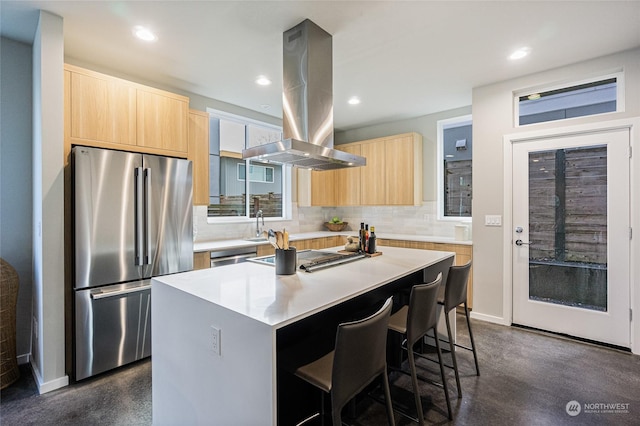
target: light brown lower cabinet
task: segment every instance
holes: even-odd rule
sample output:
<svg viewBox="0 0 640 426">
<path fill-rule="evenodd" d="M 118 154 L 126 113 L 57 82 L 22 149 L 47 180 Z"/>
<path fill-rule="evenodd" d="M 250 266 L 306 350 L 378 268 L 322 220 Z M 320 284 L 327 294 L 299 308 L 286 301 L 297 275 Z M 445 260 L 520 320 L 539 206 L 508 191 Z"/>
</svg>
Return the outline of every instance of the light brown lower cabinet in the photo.
<svg viewBox="0 0 640 426">
<path fill-rule="evenodd" d="M 454 265 L 458 266 L 463 265 L 472 259 L 472 245 L 439 243 L 414 241 L 387 239 L 382 239 L 378 238 L 377 242 L 378 246 L 384 246 L 410 248 L 428 250 L 448 251 L 457 253 L 456 254 Z M 472 267 L 469 279 L 467 293 L 467 306 L 472 310 L 473 300 L 473 267 Z"/>
<path fill-rule="evenodd" d="M 262 245 L 258 245 L 257 248 L 257 255 L 258 257 L 271 255 L 275 254 L 275 248 L 270 244 L 264 244 Z"/>
<path fill-rule="evenodd" d="M 315 250 L 331 247 L 337 246 L 342 244 L 341 236 L 333 236 L 329 237 L 324 237 L 294 241 L 290 243 L 298 250 L 314 249 Z"/>
<path fill-rule="evenodd" d="M 195 270 L 204 269 L 210 268 L 210 254 L 209 250 L 204 252 L 195 252 L 194 255 L 193 269 Z"/>
</svg>

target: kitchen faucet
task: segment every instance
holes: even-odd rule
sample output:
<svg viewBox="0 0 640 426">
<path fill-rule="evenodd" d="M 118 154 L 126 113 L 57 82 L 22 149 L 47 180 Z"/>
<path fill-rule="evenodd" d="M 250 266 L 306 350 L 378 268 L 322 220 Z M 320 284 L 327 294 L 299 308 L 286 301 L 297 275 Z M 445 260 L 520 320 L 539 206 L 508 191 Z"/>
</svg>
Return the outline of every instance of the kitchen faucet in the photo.
<svg viewBox="0 0 640 426">
<path fill-rule="evenodd" d="M 260 237 L 262 233 L 262 230 L 259 224 L 259 218 L 262 218 L 262 225 L 264 228 L 264 219 L 263 212 L 261 209 L 256 212 L 256 237 Z"/>
</svg>

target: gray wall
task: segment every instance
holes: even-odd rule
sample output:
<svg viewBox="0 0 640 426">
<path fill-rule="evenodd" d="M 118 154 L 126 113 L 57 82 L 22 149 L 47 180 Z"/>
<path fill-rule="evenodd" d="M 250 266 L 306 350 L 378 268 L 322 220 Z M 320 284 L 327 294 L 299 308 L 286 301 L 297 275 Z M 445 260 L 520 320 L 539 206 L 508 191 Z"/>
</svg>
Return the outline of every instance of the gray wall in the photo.
<svg viewBox="0 0 640 426">
<path fill-rule="evenodd" d="M 16 351 L 20 363 L 26 363 L 31 349 L 30 345 L 32 285 L 32 201 L 32 169 L 31 165 L 32 151 L 32 52 L 31 46 L 1 37 L 0 42 L 0 139 L 0 256 L 12 265 L 18 273 L 20 282 L 17 305 L 16 320 L 17 335 L 16 340 Z"/>
<path fill-rule="evenodd" d="M 508 312 L 504 312 L 504 306 L 503 293 L 506 283 L 510 283 L 510 277 L 503 276 L 504 233 L 512 231 L 501 227 L 488 227 L 484 225 L 484 215 L 502 215 L 505 210 L 504 178 L 503 136 L 535 130 L 549 129 L 640 116 L 640 48 L 575 64 L 524 77 L 473 89 L 473 139 L 474 143 L 473 160 L 473 218 L 474 298 L 473 313 L 487 319 L 510 323 L 511 319 Z M 523 89 L 565 81 L 574 81 L 623 69 L 625 73 L 625 112 L 611 113 L 595 116 L 575 118 L 568 121 L 542 123 L 523 127 L 513 127 L 513 93 Z M 631 185 L 631 194 L 639 194 L 638 178 Z M 633 290 L 638 294 L 640 277 L 637 271 Z M 638 177 L 638 156 L 634 153 L 634 161 Z M 636 210 L 634 221 L 638 222 Z M 638 243 L 636 238 L 636 254 Z"/>
</svg>

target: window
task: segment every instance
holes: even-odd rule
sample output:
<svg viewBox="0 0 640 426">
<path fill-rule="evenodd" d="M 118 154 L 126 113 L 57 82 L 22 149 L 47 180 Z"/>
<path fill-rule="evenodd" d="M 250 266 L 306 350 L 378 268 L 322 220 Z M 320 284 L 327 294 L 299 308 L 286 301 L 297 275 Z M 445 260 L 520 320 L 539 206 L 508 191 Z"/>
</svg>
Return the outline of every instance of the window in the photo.
<svg viewBox="0 0 640 426">
<path fill-rule="evenodd" d="M 250 182 L 274 183 L 274 167 L 271 166 L 267 167 L 268 166 L 251 165 L 249 169 L 249 174 Z M 246 178 L 246 164 L 242 163 L 238 163 L 238 180 L 243 182 Z"/>
<path fill-rule="evenodd" d="M 242 160 L 242 150 L 246 147 L 255 146 L 280 140 L 282 136 L 281 128 L 246 118 L 210 110 L 210 202 L 208 210 L 208 217 L 220 219 L 225 218 L 246 219 L 255 217 L 258 210 L 262 210 L 264 217 L 285 218 L 290 216 L 289 204 L 291 188 L 291 166 L 262 163 L 256 160 Z"/>
<path fill-rule="evenodd" d="M 622 74 L 618 74 L 594 80 L 588 80 L 570 85 L 558 86 L 540 91 L 528 90 L 516 95 L 516 101 L 517 121 L 518 125 L 525 125 L 618 111 L 622 111 L 621 86 Z"/>
<path fill-rule="evenodd" d="M 472 119 L 470 115 L 438 121 L 438 194 L 437 198 L 438 210 L 438 220 L 451 219 L 460 220 L 461 218 L 470 219 L 472 214 Z"/>
</svg>

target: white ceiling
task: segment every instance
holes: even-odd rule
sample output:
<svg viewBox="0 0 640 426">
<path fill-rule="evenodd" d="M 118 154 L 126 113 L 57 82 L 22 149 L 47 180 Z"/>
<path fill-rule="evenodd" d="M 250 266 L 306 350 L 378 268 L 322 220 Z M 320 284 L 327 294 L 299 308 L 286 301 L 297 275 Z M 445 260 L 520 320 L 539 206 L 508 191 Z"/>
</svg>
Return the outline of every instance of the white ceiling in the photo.
<svg viewBox="0 0 640 426">
<path fill-rule="evenodd" d="M 466 1 L 70 1 L 1 1 L 1 30 L 3 36 L 29 43 L 33 40 L 38 8 L 64 17 L 65 57 L 135 77 L 195 93 L 281 118 L 282 33 L 307 17 L 333 35 L 334 75 L 334 120 L 336 129 L 345 130 L 375 123 L 413 117 L 470 105 L 472 88 L 640 46 L 640 1 Z M 131 28 L 136 25 L 146 25 L 156 32 L 159 39 L 151 45 L 134 39 Z M 531 54 L 520 62 L 508 61 L 507 56 L 522 45 L 531 48 Z M 267 75 L 275 83 L 268 87 L 259 87 L 253 82 L 258 75 Z M 359 106 L 348 105 L 346 100 L 355 94 L 363 100 Z"/>
</svg>

